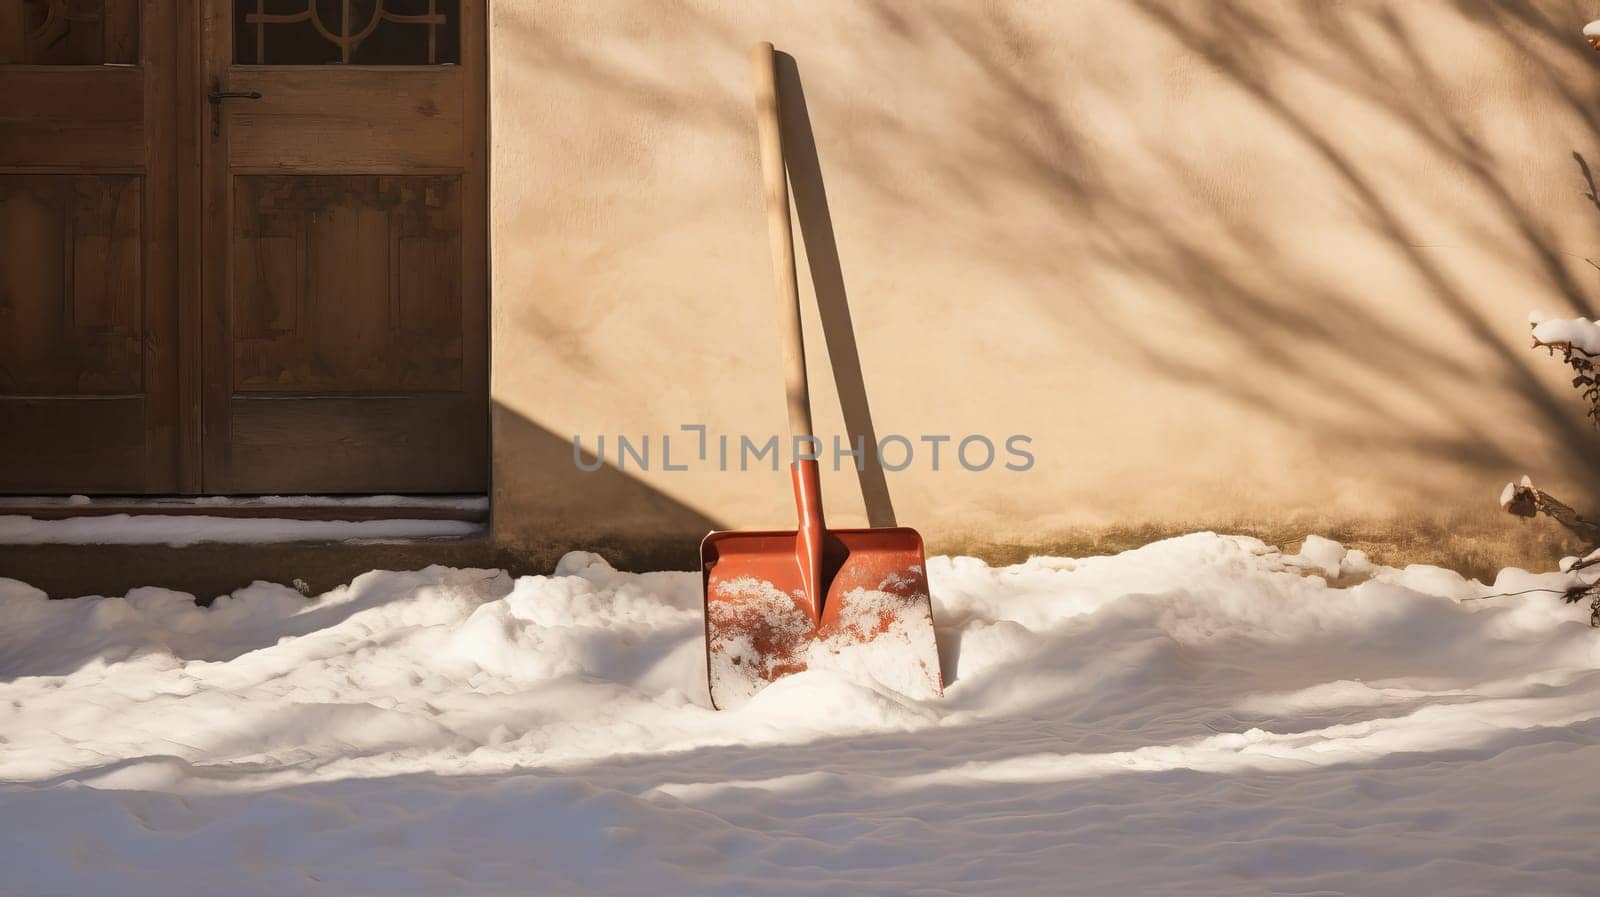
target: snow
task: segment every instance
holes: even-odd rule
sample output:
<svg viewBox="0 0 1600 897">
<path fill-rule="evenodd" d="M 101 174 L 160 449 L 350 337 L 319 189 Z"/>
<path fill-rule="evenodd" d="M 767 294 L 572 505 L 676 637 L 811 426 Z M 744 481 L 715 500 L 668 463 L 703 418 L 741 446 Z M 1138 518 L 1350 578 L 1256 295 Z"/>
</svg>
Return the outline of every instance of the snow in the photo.
<svg viewBox="0 0 1600 897">
<path fill-rule="evenodd" d="M 210 507 L 234 509 L 275 507 L 298 508 L 410 508 L 485 512 L 489 507 L 488 497 L 480 495 L 454 496 L 406 496 L 389 494 L 340 496 L 320 495 L 190 496 L 178 498 L 146 497 L 109 497 L 96 500 L 80 493 L 63 498 L 54 496 L 30 497 L 0 497 L 0 508 L 8 506 L 44 507 L 59 506 L 81 507 L 99 505 L 125 506 L 131 503 L 144 506 L 165 507 Z"/>
<path fill-rule="evenodd" d="M 1547 346 L 1568 344 L 1589 355 L 1600 355 L 1600 325 L 1580 317 L 1572 319 L 1544 319 L 1533 324 L 1532 335 L 1536 345 Z"/>
<path fill-rule="evenodd" d="M 914 699 L 932 699 L 940 695 L 940 682 L 934 659 L 938 657 L 935 632 L 929 624 L 928 599 L 924 593 L 885 590 L 896 577 L 901 583 L 914 580 L 892 574 L 884 589 L 854 588 L 844 596 L 836 627 L 808 647 L 806 669 L 834 670 L 847 678 Z"/>
<path fill-rule="evenodd" d="M 761 683 L 796 660 L 783 651 L 759 651 L 755 634 L 759 631 L 768 636 L 764 640 L 771 646 L 805 645 L 804 639 L 814 629 L 809 615 L 796 599 L 769 582 L 752 576 L 738 576 L 710 586 L 715 596 L 726 599 L 708 602 L 706 613 L 707 662 L 717 682 L 718 701 L 730 707 L 741 705 L 751 699 L 761 689 Z"/>
<path fill-rule="evenodd" d="M 1585 37 L 1600 37 L 1600 20 L 1594 20 L 1585 25 L 1582 32 Z"/>
<path fill-rule="evenodd" d="M 1515 483 L 1507 482 L 1499 495 L 1498 502 L 1501 508 L 1504 509 L 1509 507 L 1516 494 L 1517 487 Z"/>
<path fill-rule="evenodd" d="M 1499 506 L 1503 509 L 1509 509 L 1520 488 L 1530 490 L 1534 488 L 1531 478 L 1527 475 L 1523 475 L 1517 483 L 1507 482 L 1498 497 Z"/>
<path fill-rule="evenodd" d="M 481 523 L 455 520 L 390 518 L 353 521 L 231 517 L 205 515 L 115 514 L 49 519 L 0 514 L 0 544 L 164 544 L 178 546 L 209 542 L 251 543 L 305 541 L 354 541 L 396 539 L 457 538 L 479 535 L 485 530 Z"/>
<path fill-rule="evenodd" d="M 1563 589 L 1585 574 L 1505 571 L 1488 587 L 1435 567 L 1384 568 L 1321 538 L 1289 556 L 1252 539 L 1199 533 L 1108 558 L 1040 558 L 1001 568 L 969 558 L 930 558 L 928 567 L 947 686 L 944 699 L 911 699 L 849 670 L 817 670 L 780 680 L 735 711 L 713 712 L 707 703 L 699 573 L 619 573 L 594 554 L 570 553 L 549 578 L 450 568 L 370 573 L 311 601 L 287 587 L 258 583 L 201 608 L 165 589 L 53 602 L 24 584 L 0 579 L 0 894 L 152 894 L 813 894 L 1586 894 L 1600 877 L 1593 840 L 1600 821 L 1600 634 L 1586 626 L 1588 610 L 1543 593 L 1489 597 L 1530 588 Z"/>
</svg>

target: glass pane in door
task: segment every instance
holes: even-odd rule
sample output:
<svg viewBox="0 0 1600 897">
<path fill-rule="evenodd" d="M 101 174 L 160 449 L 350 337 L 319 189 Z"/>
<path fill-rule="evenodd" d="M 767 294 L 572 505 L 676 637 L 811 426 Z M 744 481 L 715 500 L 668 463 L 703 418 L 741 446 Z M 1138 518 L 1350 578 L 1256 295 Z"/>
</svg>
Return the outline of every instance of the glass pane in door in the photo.
<svg viewBox="0 0 1600 897">
<path fill-rule="evenodd" d="M 234 63 L 239 64 L 278 65 L 435 65 L 460 63 L 459 0 L 234 0 Z"/>
</svg>

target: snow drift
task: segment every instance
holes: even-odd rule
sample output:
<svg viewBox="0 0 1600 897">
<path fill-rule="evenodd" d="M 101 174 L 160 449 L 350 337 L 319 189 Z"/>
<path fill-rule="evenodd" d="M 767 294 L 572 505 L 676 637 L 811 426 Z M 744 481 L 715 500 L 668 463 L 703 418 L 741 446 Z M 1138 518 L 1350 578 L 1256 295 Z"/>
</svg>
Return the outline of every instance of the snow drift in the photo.
<svg viewBox="0 0 1600 897">
<path fill-rule="evenodd" d="M 1600 880 L 1593 839 L 1600 826 L 1600 639 L 1582 609 L 1540 592 L 1485 599 L 1495 593 L 1570 586 L 1572 574 L 1506 571 L 1489 587 L 1437 568 L 1388 569 L 1314 536 L 1293 556 L 1248 539 L 1196 533 L 1109 558 L 1041 558 L 999 569 L 968 558 L 929 559 L 947 697 L 914 701 L 861 674 L 813 671 L 778 682 L 738 711 L 715 713 L 707 703 L 698 574 L 620 574 L 594 554 L 569 554 L 553 576 L 516 579 L 485 569 L 373 573 L 311 601 L 288 588 L 258 583 L 203 608 L 165 589 L 53 602 L 22 583 L 0 581 L 0 894 L 1055 894 L 1159 893 L 1579 894 Z"/>
</svg>

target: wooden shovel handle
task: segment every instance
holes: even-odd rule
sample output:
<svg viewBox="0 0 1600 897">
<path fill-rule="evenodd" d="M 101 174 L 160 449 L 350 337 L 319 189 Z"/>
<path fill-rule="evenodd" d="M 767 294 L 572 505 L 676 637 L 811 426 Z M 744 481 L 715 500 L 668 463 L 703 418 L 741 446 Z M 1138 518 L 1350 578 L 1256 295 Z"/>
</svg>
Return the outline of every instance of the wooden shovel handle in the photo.
<svg viewBox="0 0 1600 897">
<path fill-rule="evenodd" d="M 776 78 L 776 55 L 772 43 L 760 42 L 752 48 L 751 59 L 755 88 L 757 122 L 771 258 L 779 303 L 778 317 L 782 340 L 788 420 L 792 437 L 813 434 L 801 321 L 786 170 L 779 118 L 779 99 Z"/>
</svg>

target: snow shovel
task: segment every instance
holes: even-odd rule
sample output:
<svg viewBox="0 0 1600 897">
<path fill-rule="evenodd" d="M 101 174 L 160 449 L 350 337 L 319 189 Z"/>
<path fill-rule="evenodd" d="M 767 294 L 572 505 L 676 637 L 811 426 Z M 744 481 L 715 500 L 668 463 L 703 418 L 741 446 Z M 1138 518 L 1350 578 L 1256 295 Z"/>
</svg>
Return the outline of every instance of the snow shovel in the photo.
<svg viewBox="0 0 1600 897">
<path fill-rule="evenodd" d="M 701 543 L 710 699 L 719 710 L 737 707 L 775 679 L 809 669 L 830 668 L 868 677 L 911 697 L 937 697 L 942 687 L 922 541 L 916 530 L 903 527 L 827 529 L 823 517 L 818 462 L 799 454 L 790 467 L 798 517 L 798 530 L 712 532 Z M 805 362 L 784 156 L 779 121 L 774 48 L 763 42 L 753 49 L 758 129 L 771 251 L 778 296 L 791 444 L 797 446 L 813 433 Z"/>
</svg>

